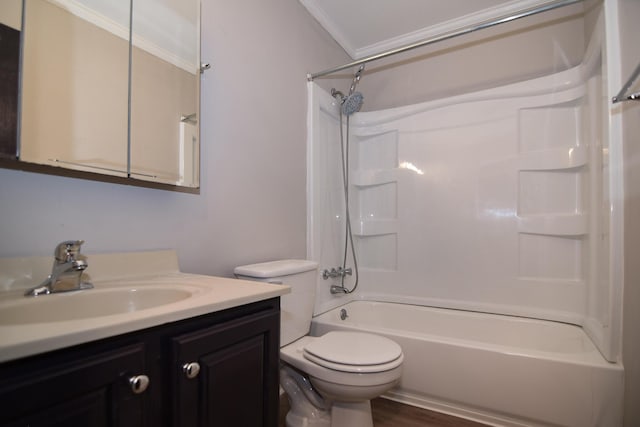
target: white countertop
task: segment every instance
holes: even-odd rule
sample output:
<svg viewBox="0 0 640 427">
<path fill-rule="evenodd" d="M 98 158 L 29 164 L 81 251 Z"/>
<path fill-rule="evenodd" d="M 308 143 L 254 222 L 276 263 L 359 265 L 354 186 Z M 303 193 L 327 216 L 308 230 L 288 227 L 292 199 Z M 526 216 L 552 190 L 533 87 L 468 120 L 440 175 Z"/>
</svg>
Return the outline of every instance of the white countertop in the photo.
<svg viewBox="0 0 640 427">
<path fill-rule="evenodd" d="M 108 289 L 123 287 L 130 289 L 141 289 L 146 286 L 169 288 L 175 287 L 187 289 L 194 294 L 186 299 L 147 309 L 117 314 L 71 320 L 65 320 L 46 322 L 41 321 L 15 324 L 8 322 L 0 323 L 0 362 L 7 361 L 87 342 L 227 309 L 283 295 L 291 291 L 287 286 L 219 277 L 182 273 L 177 270 L 177 261 L 164 265 L 166 270 L 156 274 L 143 274 L 144 270 L 136 263 L 136 274 L 118 278 L 91 278 L 94 285 L 94 289 L 32 297 L 22 297 L 24 290 L 22 286 L 0 292 L 0 309 L 15 303 L 28 304 L 30 298 L 37 298 L 39 302 L 53 301 L 57 298 L 73 298 L 75 294 L 90 292 L 103 292 Z M 157 253 L 164 257 L 176 255 L 169 251 Z M 6 276 L 7 269 L 3 270 L 0 261 L 0 272 Z M 89 264 L 93 260 L 89 256 Z"/>
</svg>

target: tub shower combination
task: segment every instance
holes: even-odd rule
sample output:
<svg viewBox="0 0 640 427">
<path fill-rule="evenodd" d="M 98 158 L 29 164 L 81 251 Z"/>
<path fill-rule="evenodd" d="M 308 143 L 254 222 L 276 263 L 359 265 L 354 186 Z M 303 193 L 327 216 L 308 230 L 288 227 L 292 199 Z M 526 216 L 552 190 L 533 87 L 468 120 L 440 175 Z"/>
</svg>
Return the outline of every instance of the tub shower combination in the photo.
<svg viewBox="0 0 640 427">
<path fill-rule="evenodd" d="M 453 97 L 378 111 L 359 112 L 350 116 L 351 156 L 346 198 L 343 194 L 345 184 L 340 170 L 342 121 L 339 97 L 332 96 L 313 82 L 309 82 L 308 143 L 308 257 L 319 263 L 321 270 L 352 265 L 351 254 L 345 255 L 345 217 L 350 217 L 361 282 L 356 292 L 336 293 L 335 288 L 344 285 L 344 277 L 318 276 L 313 336 L 333 330 L 371 331 L 399 342 L 405 355 L 405 367 L 399 386 L 385 396 L 394 400 L 473 419 L 496 426 L 621 426 L 623 368 L 619 362 L 620 304 L 615 276 L 618 249 L 616 194 L 618 149 L 608 136 L 607 77 L 603 15 L 594 26 L 582 64 L 538 78 Z M 345 214 L 345 200 L 352 213 Z"/>
</svg>

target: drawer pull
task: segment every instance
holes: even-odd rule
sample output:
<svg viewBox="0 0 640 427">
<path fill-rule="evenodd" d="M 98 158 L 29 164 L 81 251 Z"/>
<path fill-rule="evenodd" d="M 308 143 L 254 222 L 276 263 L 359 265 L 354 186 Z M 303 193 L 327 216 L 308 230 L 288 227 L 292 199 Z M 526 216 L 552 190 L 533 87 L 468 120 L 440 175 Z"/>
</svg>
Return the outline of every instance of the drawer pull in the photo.
<svg viewBox="0 0 640 427">
<path fill-rule="evenodd" d="M 128 380 L 131 390 L 135 394 L 140 394 L 144 392 L 148 388 L 149 382 L 149 378 L 145 375 L 137 375 L 129 378 Z"/>
<path fill-rule="evenodd" d="M 196 362 L 189 362 L 191 363 L 186 363 L 182 365 L 182 371 L 188 379 L 192 379 L 197 377 L 199 373 L 200 369 L 200 365 Z"/>
</svg>

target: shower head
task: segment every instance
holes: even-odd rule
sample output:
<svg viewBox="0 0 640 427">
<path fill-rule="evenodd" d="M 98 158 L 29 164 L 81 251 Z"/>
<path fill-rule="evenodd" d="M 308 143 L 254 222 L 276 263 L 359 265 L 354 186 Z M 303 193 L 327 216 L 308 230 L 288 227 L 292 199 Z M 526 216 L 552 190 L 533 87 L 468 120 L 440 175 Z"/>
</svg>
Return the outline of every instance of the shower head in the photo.
<svg viewBox="0 0 640 427">
<path fill-rule="evenodd" d="M 344 115 L 349 116 L 354 113 L 359 111 L 362 106 L 364 98 L 361 92 L 357 92 L 351 93 L 343 99 L 341 108 Z"/>
<path fill-rule="evenodd" d="M 349 116 L 361 110 L 364 98 L 362 93 L 354 91 L 360 79 L 365 66 L 362 64 L 354 75 L 354 76 L 348 95 L 345 96 L 342 92 L 337 90 L 334 88 L 331 89 L 331 96 L 340 101 L 342 114 Z"/>
</svg>

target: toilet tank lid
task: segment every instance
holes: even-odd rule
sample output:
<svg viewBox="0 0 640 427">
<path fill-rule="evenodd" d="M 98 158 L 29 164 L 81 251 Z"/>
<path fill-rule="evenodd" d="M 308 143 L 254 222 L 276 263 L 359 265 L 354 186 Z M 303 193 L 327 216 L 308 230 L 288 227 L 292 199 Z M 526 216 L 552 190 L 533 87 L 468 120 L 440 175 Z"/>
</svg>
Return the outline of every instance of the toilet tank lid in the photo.
<svg viewBox="0 0 640 427">
<path fill-rule="evenodd" d="M 236 267 L 234 270 L 235 275 L 259 278 L 267 278 L 285 276 L 315 270 L 318 266 L 318 262 L 307 260 L 289 259 L 287 260 L 281 260 L 259 263 Z"/>
</svg>

